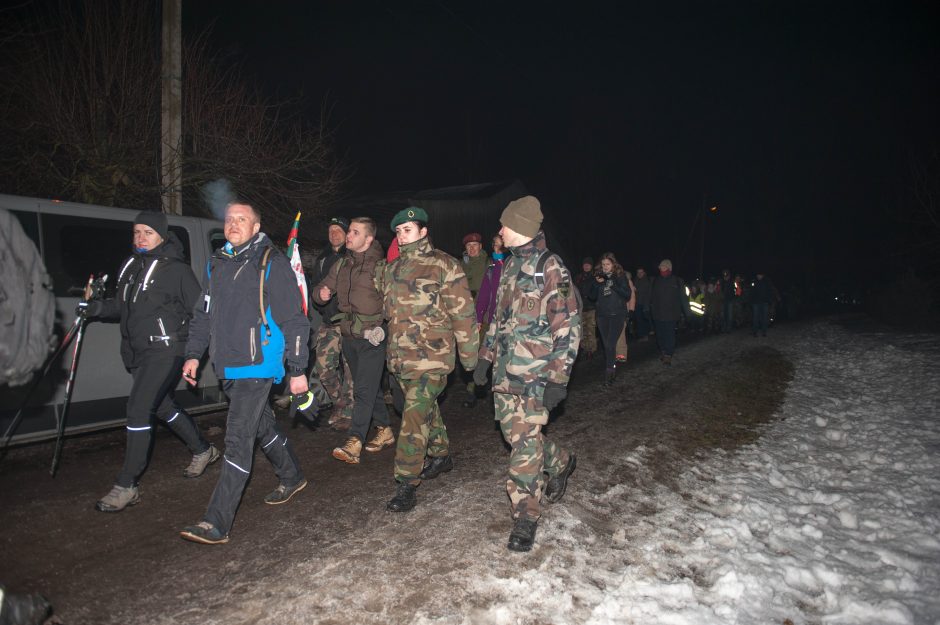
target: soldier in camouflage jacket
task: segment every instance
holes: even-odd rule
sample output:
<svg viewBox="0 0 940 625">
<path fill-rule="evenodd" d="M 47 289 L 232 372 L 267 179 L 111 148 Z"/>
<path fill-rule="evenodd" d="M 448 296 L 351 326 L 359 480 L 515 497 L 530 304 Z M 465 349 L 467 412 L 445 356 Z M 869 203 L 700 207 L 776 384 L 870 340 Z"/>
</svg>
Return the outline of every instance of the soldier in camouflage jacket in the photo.
<svg viewBox="0 0 940 625">
<path fill-rule="evenodd" d="M 487 369 L 491 366 L 496 418 L 505 439 L 512 447 L 507 485 L 514 523 L 507 548 L 517 551 L 528 551 L 533 544 L 543 495 L 548 502 L 557 502 L 564 494 L 568 477 L 575 468 L 576 456 L 546 439 L 540 428 L 548 422 L 548 414 L 567 394 L 566 388 L 580 341 L 580 298 L 561 259 L 547 250 L 544 233 L 540 229 L 542 215 L 538 200 L 530 195 L 508 204 L 501 217 L 503 238 L 513 255 L 505 261 L 498 291 L 496 313 L 481 346 L 474 382 L 485 385 Z"/>
<path fill-rule="evenodd" d="M 390 336 L 387 353 L 388 368 L 404 395 L 402 422 L 397 445 L 394 475 L 399 484 L 397 494 L 386 506 L 394 512 L 412 509 L 416 502 L 415 489 L 423 479 L 432 479 L 452 468 L 447 435 L 436 399 L 446 386 L 447 376 L 455 367 L 455 342 L 461 363 L 468 371 L 476 367 L 479 336 L 473 301 L 465 275 L 458 261 L 444 252 L 434 249 L 427 237 L 427 214 L 423 209 L 412 207 L 399 212 L 391 222 L 399 243 L 400 256 L 386 267 L 379 286 L 384 296 L 384 308 Z"/>
</svg>

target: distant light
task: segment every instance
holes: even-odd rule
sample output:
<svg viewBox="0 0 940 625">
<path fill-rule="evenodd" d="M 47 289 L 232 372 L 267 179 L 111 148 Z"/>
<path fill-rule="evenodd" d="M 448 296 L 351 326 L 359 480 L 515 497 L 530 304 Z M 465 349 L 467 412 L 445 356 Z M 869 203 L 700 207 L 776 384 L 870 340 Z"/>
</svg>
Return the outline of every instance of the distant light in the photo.
<svg viewBox="0 0 940 625">
<path fill-rule="evenodd" d="M 718 206 L 716 205 L 711 207 L 710 206 L 709 211 L 712 213 L 716 213 L 718 210 Z"/>
<path fill-rule="evenodd" d="M 837 295 L 835 298 L 834 296 L 834 301 L 838 302 L 839 301 L 839 297 Z"/>
</svg>

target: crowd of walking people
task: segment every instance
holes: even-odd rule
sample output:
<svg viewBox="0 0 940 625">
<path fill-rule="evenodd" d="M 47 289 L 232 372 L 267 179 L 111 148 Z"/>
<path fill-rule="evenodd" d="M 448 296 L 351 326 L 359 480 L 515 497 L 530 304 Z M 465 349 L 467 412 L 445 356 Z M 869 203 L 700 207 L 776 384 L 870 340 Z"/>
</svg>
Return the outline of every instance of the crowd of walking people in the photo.
<svg viewBox="0 0 940 625">
<path fill-rule="evenodd" d="M 671 365 L 676 346 L 676 330 L 682 327 L 705 334 L 727 333 L 750 322 L 752 335 L 766 337 L 770 321 L 781 298 L 771 281 L 763 272 L 758 272 L 750 284 L 739 274 L 732 277 L 730 270 L 723 270 L 720 278 L 696 279 L 689 284 L 674 274 L 672 260 L 664 259 L 658 264 L 658 276 L 650 277 L 644 267 L 638 267 L 634 275 L 620 264 L 613 253 L 607 251 L 596 264 L 592 257 L 585 257 L 581 264 L 581 271 L 574 279 L 583 300 L 581 358 L 592 359 L 600 346 L 605 360 L 605 385 L 611 385 L 616 375 L 617 365 L 627 363 L 627 343 L 629 336 L 644 343 L 654 336 L 663 365 Z"/>
<path fill-rule="evenodd" d="M 329 425 L 346 433 L 346 441 L 332 450 L 332 457 L 347 464 L 359 464 L 363 455 L 394 447 L 394 493 L 385 506 L 389 512 L 405 512 L 416 507 L 418 486 L 454 469 L 446 427 L 438 400 L 457 366 L 466 383 L 466 407 L 475 405 L 484 387 L 490 387 L 495 419 L 511 449 L 506 487 L 513 522 L 507 546 L 512 551 L 530 551 L 544 504 L 560 501 L 576 465 L 576 455 L 543 434 L 549 412 L 564 400 L 581 338 L 581 299 L 562 258 L 547 249 L 539 200 L 530 195 L 509 203 L 502 212 L 499 232 L 491 238 L 492 252 L 486 252 L 479 232 L 464 237 L 465 255 L 461 261 L 433 246 L 428 213 L 416 205 L 398 212 L 389 225 L 395 236 L 387 252 L 377 238 L 379 224 L 369 217 L 331 218 L 327 232 L 329 244 L 309 269 L 310 302 L 304 302 L 290 263 L 262 230 L 260 210 L 244 199 L 227 204 L 224 222 L 225 244 L 213 254 L 200 281 L 179 255 L 179 246 L 162 213 L 141 212 L 134 221 L 131 255 L 121 268 L 116 298 L 86 303 L 79 312 L 87 317 L 120 320 L 124 361 L 134 381 L 128 406 L 126 460 L 113 488 L 95 504 L 101 512 L 116 513 L 141 502 L 139 483 L 148 461 L 153 418 L 164 420 L 194 454 L 183 474 L 196 479 L 221 458 L 222 470 L 203 519 L 179 532 L 184 540 L 211 545 L 227 543 L 250 474 L 256 444 L 272 464 L 279 485 L 263 499 L 269 505 L 285 505 L 308 486 L 300 460 L 277 422 L 270 398 L 272 388 L 283 382 L 290 407 L 307 411 L 316 398 L 332 407 Z M 195 386 L 206 356 L 228 399 L 224 453 L 204 440 L 195 422 L 173 400 L 180 377 Z M 386 392 L 402 421 L 396 436 L 387 407 Z M 621 280 L 616 292 L 628 292 Z"/>
<path fill-rule="evenodd" d="M 377 237 L 379 225 L 370 217 L 332 218 L 327 225 L 328 245 L 309 268 L 310 302 L 303 301 L 290 263 L 261 230 L 261 211 L 243 199 L 228 204 L 224 224 L 225 243 L 210 259 L 200 287 L 162 213 L 140 212 L 133 224 L 131 256 L 121 265 L 115 298 L 83 304 L 85 317 L 119 320 L 123 340 L 121 354 L 134 382 L 128 404 L 125 462 L 109 492 L 95 503 L 100 512 L 119 512 L 140 502 L 139 482 L 148 463 L 153 418 L 164 421 L 189 448 L 193 456 L 183 475 L 195 479 L 221 458 L 222 470 L 203 519 L 181 530 L 182 538 L 207 545 L 228 542 L 258 444 L 272 465 L 279 485 L 263 499 L 268 505 L 286 504 L 308 485 L 298 457 L 277 422 L 270 400 L 271 388 L 284 382 L 286 405 L 308 407 L 316 401 L 330 409 L 329 425 L 347 436 L 331 455 L 346 464 L 360 464 L 363 455 L 394 447 L 394 493 L 385 505 L 393 513 L 415 508 L 420 485 L 454 469 L 447 429 L 438 401 L 453 374 L 462 378 L 467 408 L 487 396 L 511 453 L 506 487 L 513 521 L 507 548 L 526 552 L 532 547 L 544 504 L 562 499 L 577 456 L 543 434 L 551 410 L 564 400 L 575 358 L 590 359 L 602 349 L 605 385 L 610 386 L 628 358 L 628 338 L 646 342 L 654 335 L 663 365 L 671 365 L 680 324 L 699 332 L 729 332 L 750 317 L 753 336 L 765 336 L 778 296 L 768 277 L 759 272 L 750 284 L 725 269 L 720 277 L 685 283 L 665 258 L 653 278 L 640 266 L 633 274 L 610 252 L 581 261 L 581 271 L 572 278 L 562 259 L 547 248 L 539 201 L 530 195 L 507 204 L 488 250 L 480 233 L 472 232 L 463 237 L 464 253 L 460 261 L 432 245 L 428 212 L 417 206 L 405 208 L 392 218 L 393 244 L 386 252 Z M 193 419 L 176 403 L 173 391 L 181 377 L 195 386 L 206 353 L 229 401 L 223 453 L 205 440 Z M 387 403 L 401 415 L 401 425 L 395 433 Z"/>
</svg>

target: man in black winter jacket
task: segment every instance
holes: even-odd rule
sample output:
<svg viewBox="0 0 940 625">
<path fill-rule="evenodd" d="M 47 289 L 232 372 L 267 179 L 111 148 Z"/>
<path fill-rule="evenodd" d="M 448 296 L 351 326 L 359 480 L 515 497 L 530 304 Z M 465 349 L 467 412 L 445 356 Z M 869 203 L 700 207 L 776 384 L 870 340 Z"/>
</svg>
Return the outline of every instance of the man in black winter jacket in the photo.
<svg viewBox="0 0 940 625">
<path fill-rule="evenodd" d="M 194 456 L 184 475 L 191 478 L 200 477 L 208 465 L 220 458 L 218 450 L 204 440 L 192 418 L 175 402 L 173 390 L 179 381 L 184 349 L 188 337 L 189 323 L 200 289 L 191 268 L 184 260 L 182 247 L 175 235 L 169 232 L 166 216 L 162 213 L 143 211 L 135 219 L 133 229 L 133 253 L 122 265 L 118 274 L 116 296 L 111 299 L 89 302 L 85 316 L 119 320 L 122 339 L 121 353 L 124 364 L 134 379 L 127 406 L 127 439 L 124 464 L 111 491 L 96 502 L 96 509 L 103 512 L 118 512 L 139 502 L 138 481 L 146 467 L 152 439 L 152 416 L 156 416 L 184 441 Z"/>
<path fill-rule="evenodd" d="M 670 365 L 676 344 L 676 325 L 680 318 L 687 316 L 689 307 L 684 280 L 672 274 L 672 262 L 668 259 L 663 259 L 658 266 L 660 276 L 653 281 L 650 300 L 651 312 L 654 322 L 657 343 L 661 353 L 661 361 L 666 365 Z"/>
<path fill-rule="evenodd" d="M 184 539 L 206 544 L 227 543 L 235 514 L 251 471 L 256 440 L 274 468 L 281 484 L 265 498 L 265 503 L 275 505 L 286 503 L 307 485 L 294 452 L 277 426 L 268 398 L 272 383 L 281 381 L 286 372 L 289 377 L 289 391 L 296 396 L 308 391 L 306 372 L 308 357 L 309 322 L 303 311 L 301 296 L 287 257 L 275 249 L 267 236 L 261 232 L 260 214 L 250 204 L 234 202 L 227 207 L 224 228 L 227 243 L 211 257 L 203 296 L 195 308 L 182 375 L 194 385 L 200 359 L 208 348 L 213 367 L 229 400 L 223 468 L 203 521 L 180 531 Z"/>
</svg>

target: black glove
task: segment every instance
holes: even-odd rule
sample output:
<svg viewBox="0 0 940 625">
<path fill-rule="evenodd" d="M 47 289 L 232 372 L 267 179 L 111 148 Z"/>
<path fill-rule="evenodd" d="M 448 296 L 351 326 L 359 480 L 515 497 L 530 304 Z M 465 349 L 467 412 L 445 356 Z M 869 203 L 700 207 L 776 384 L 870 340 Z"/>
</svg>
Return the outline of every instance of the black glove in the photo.
<svg viewBox="0 0 940 625">
<path fill-rule="evenodd" d="M 293 422 L 296 415 L 301 415 L 307 422 L 315 423 L 318 413 L 318 407 L 314 395 L 311 391 L 298 395 L 291 395 L 291 402 L 288 415 L 288 419 Z"/>
<path fill-rule="evenodd" d="M 102 302 L 94 300 L 92 301 L 81 300 L 75 310 L 76 315 L 86 318 L 96 317 L 101 315 L 102 310 Z"/>
<path fill-rule="evenodd" d="M 492 364 L 492 362 L 487 360 L 479 360 L 476 368 L 473 373 L 473 383 L 479 387 L 482 387 L 486 385 L 488 381 L 487 375 Z"/>
<path fill-rule="evenodd" d="M 543 396 L 543 406 L 549 411 L 553 409 L 562 401 L 567 397 L 567 387 L 558 383 L 550 382 L 546 384 Z"/>
</svg>

